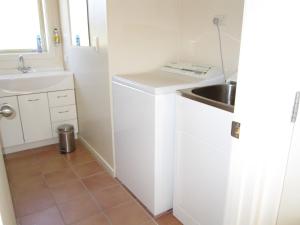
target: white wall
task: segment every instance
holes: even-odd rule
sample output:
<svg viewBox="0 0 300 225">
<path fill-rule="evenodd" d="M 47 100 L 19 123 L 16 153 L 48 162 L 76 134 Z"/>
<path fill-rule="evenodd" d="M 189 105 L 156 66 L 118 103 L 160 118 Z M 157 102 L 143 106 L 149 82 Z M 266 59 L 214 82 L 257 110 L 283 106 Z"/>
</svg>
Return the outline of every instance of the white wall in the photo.
<svg viewBox="0 0 300 225">
<path fill-rule="evenodd" d="M 16 225 L 16 221 L 12 202 L 11 194 L 7 178 L 6 170 L 3 157 L 2 148 L 2 144 L 0 141 L 0 191 L 0 225 Z"/>
<path fill-rule="evenodd" d="M 180 59 L 184 61 L 188 61 L 196 63 L 203 63 L 217 66 L 221 68 L 218 40 L 218 36 L 216 28 L 212 22 L 213 17 L 217 15 L 225 15 L 225 24 L 221 27 L 224 57 L 225 72 L 228 76 L 237 70 L 239 54 L 243 9 L 243 0 L 180 0 L 179 12 L 180 10 L 181 46 Z"/>
<path fill-rule="evenodd" d="M 52 40 L 52 32 L 55 27 L 60 27 L 59 13 L 58 4 L 58 0 L 45 0 L 45 5 L 46 13 L 45 11 L 46 23 L 46 34 L 48 37 L 48 46 L 49 52 L 40 54 L 38 53 L 22 53 L 23 57 L 24 55 L 26 65 L 31 66 L 34 68 L 56 68 L 63 69 L 63 54 L 61 46 L 54 46 Z M 0 55 L 0 70 L 6 70 L 15 69 L 18 64 L 18 54 L 7 54 L 5 55 Z"/>
<path fill-rule="evenodd" d="M 89 0 L 89 6 L 90 28 L 91 40 L 95 37 L 99 37 L 101 47 L 97 53 L 92 47 L 72 47 L 70 43 L 68 8 L 67 0 L 60 0 L 60 6 L 64 40 L 64 50 L 66 66 L 74 73 L 79 126 L 79 136 L 92 148 L 93 148 L 109 169 L 113 170 L 114 166 L 113 155 L 111 118 L 110 97 L 110 81 L 108 69 L 108 62 L 106 20 L 106 0 Z"/>
<path fill-rule="evenodd" d="M 231 74 L 237 70 L 239 54 L 241 30 L 243 7 L 243 0 L 148 0 L 110 0 L 108 6 L 108 28 L 110 69 L 111 75 L 118 74 L 142 72 L 158 68 L 167 62 L 181 60 L 196 63 L 201 63 L 213 65 L 221 67 L 217 31 L 212 22 L 213 17 L 217 15 L 225 15 L 225 25 L 221 27 L 223 45 L 225 70 L 227 74 Z"/>
<path fill-rule="evenodd" d="M 129 73 L 143 72 L 155 69 L 168 62 L 177 60 L 179 49 L 179 21 L 178 0 L 110 0 L 108 3 L 108 27 L 109 49 L 110 75 Z"/>
</svg>

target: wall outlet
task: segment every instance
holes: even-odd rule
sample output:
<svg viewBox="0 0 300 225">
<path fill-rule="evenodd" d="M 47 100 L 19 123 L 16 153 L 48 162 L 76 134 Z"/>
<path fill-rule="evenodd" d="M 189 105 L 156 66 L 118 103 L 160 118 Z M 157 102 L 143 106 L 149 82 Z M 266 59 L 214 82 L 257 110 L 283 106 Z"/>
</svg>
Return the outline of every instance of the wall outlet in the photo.
<svg viewBox="0 0 300 225">
<path fill-rule="evenodd" d="M 226 17 L 225 15 L 217 15 L 213 17 L 213 24 L 216 25 L 220 26 L 224 26 L 226 25 L 225 21 Z"/>
</svg>

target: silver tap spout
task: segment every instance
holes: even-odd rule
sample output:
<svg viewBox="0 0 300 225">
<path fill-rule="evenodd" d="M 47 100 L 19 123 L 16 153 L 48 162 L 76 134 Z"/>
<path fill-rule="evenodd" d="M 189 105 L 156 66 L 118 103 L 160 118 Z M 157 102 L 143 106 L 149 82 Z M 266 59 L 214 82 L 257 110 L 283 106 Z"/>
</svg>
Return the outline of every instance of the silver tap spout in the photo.
<svg viewBox="0 0 300 225">
<path fill-rule="evenodd" d="M 31 68 L 32 67 L 26 66 L 25 67 L 25 63 L 23 55 L 19 55 L 18 60 L 18 67 L 17 69 L 23 73 L 27 73 L 30 72 Z"/>
</svg>

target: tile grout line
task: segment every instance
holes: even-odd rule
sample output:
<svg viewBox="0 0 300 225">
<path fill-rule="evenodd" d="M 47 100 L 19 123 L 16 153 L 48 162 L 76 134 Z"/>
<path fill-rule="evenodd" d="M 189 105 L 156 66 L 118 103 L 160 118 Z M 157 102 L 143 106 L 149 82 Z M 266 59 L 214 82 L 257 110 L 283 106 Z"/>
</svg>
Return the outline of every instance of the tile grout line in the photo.
<svg viewBox="0 0 300 225">
<path fill-rule="evenodd" d="M 120 185 L 132 198 L 139 206 L 140 207 L 145 211 L 152 220 L 155 220 L 156 219 L 152 213 L 148 210 L 146 206 L 141 203 L 143 202 L 139 202 L 141 201 L 128 189 L 120 180 L 116 179 L 117 181 Z"/>
<path fill-rule="evenodd" d="M 121 188 L 132 198 L 133 202 L 134 202 L 147 214 L 150 218 L 150 220 L 140 225 L 146 225 L 151 221 L 155 223 L 155 225 L 159 225 L 158 224 L 156 221 L 157 218 L 154 217 L 146 207 L 146 206 L 143 205 L 135 195 L 133 195 L 133 193 L 128 189 L 127 188 L 120 180 L 116 179 L 115 179 L 118 183 Z M 118 205 L 111 208 L 116 208 L 126 203 L 122 203 Z M 127 203 L 130 201 L 125 202 Z"/>
<path fill-rule="evenodd" d="M 155 220 L 152 215 L 148 213 L 148 211 L 144 209 L 144 207 L 140 205 L 140 204 L 134 196 L 129 192 L 126 189 L 117 179 L 113 178 L 117 183 L 117 185 L 112 185 L 98 190 L 100 191 L 104 190 L 117 186 L 121 187 L 130 197 L 131 199 L 125 202 L 119 204 L 110 208 L 114 209 L 112 208 L 117 208 L 130 202 L 134 202 L 135 203 L 148 215 L 150 219 L 143 224 L 145 224 L 151 221 L 154 221 L 156 224 Z M 101 210 L 103 215 L 106 217 L 110 224 L 111 225 L 112 225 L 112 222 L 109 216 L 106 214 L 105 209 L 102 209 L 101 204 L 99 207 L 99 204 L 97 200 L 96 200 L 94 196 L 87 187 L 82 180 L 96 175 L 105 173 L 107 171 L 105 171 L 98 173 L 93 174 L 86 177 L 81 178 L 76 172 L 72 166 L 71 164 L 70 167 L 74 174 L 78 177 L 80 182 L 84 187 L 86 191 L 90 197 L 97 206 Z M 109 173 L 108 176 L 111 176 Z M 92 156 L 93 158 L 95 157 L 93 156 Z"/>
<path fill-rule="evenodd" d="M 49 206 L 51 207 L 44 208 L 22 216 L 18 217 L 16 216 L 16 218 L 22 225 L 22 218 L 25 217 L 47 210 L 53 207 L 54 206 Z M 16 213 L 15 206 L 16 202 L 14 193 L 12 191 L 12 185 L 14 185 L 10 182 L 9 181 L 10 185 L 10 191 L 12 196 L 15 215 L 18 215 Z M 34 150 L 31 149 L 27 151 L 33 151 L 33 152 L 33 153 L 28 155 L 17 157 L 15 159 L 19 158 L 28 157 L 33 157 L 37 154 L 44 151 L 48 151 L 47 150 L 37 151 L 39 152 L 34 152 Z M 52 197 L 53 197 L 51 191 L 50 191 L 48 186 L 44 179 L 44 175 L 41 171 L 41 174 L 36 176 L 40 176 L 46 186 L 47 191 L 48 190 Z M 40 163 L 41 162 L 36 162 L 31 165 L 36 165 Z M 54 203 L 55 204 L 56 204 L 55 200 Z M 42 148 L 44 147 L 39 147 Z M 54 198 L 53 199 L 54 201 Z"/>
<path fill-rule="evenodd" d="M 55 207 L 56 207 L 62 220 L 64 224 L 64 225 L 68 225 L 67 224 L 65 221 L 62 213 L 54 196 L 54 195 L 51 190 L 47 182 L 46 181 L 45 174 L 42 174 L 42 178 L 45 183 L 47 187 L 47 188 L 49 191 L 55 203 Z"/>
<path fill-rule="evenodd" d="M 81 163 L 78 163 L 74 165 L 71 164 L 73 163 L 71 163 L 66 159 L 64 158 L 66 157 L 63 157 L 64 159 L 70 167 L 81 166 L 85 164 L 91 163 L 92 162 L 96 160 L 92 160 Z"/>
<path fill-rule="evenodd" d="M 72 166 L 72 165 L 63 155 L 62 159 L 66 162 L 67 168 L 71 170 L 75 175 L 77 179 L 75 180 L 74 178 L 74 181 L 78 181 L 84 187 L 85 191 L 88 195 L 93 201 L 96 205 L 98 209 L 98 210 L 103 211 L 101 207 L 99 207 L 99 206 L 93 197 L 92 195 L 92 197 L 87 188 L 82 181 L 80 176 L 78 174 L 74 169 L 73 167 L 78 165 L 82 165 L 87 164 L 94 161 L 94 158 L 93 160 L 82 163 L 78 163 L 78 164 Z M 48 173 L 42 173 L 42 178 L 46 185 L 50 193 L 54 200 L 56 208 L 57 208 L 62 219 L 65 225 L 67 225 L 66 221 L 65 221 L 62 213 L 59 207 L 59 203 L 55 199 L 50 187 L 49 186 L 46 181 L 45 176 L 46 174 L 50 174 Z M 81 221 L 82 220 L 86 219 L 87 217 L 74 222 L 73 224 Z M 55 186 L 63 185 L 63 182 L 62 184 L 57 185 Z M 58 170 L 56 171 L 52 171 L 55 172 L 60 171 Z M 92 176 L 96 174 L 91 175 Z M 81 150 L 84 151 L 86 150 Z M 75 200 L 75 195 L 74 198 Z M 92 216 L 95 214 L 91 215 Z M 59 157 L 58 155 L 57 157 Z M 72 200 L 71 198 L 70 200 Z M 51 208 L 50 206 L 49 208 Z"/>
<path fill-rule="evenodd" d="M 52 194 L 51 188 L 46 181 L 45 175 L 50 173 L 42 173 L 42 178 L 46 185 L 48 190 L 49 190 L 50 193 L 53 198 L 55 203 L 55 207 L 56 207 L 59 213 L 64 224 L 64 225 L 68 225 L 67 224 L 59 207 L 59 203 L 56 200 L 53 193 Z M 71 165 L 65 158 L 66 157 L 62 157 L 62 159 L 63 159 L 65 163 L 66 161 L 67 169 L 69 169 L 74 173 L 77 178 L 78 178 L 77 174 L 76 174 Z M 57 185 L 55 186 L 63 185 L 63 182 L 62 184 Z M 52 172 L 54 172 L 61 171 L 59 170 L 55 171 Z M 79 222 L 80 221 L 77 221 L 73 223 Z M 61 156 L 57 156 L 57 158 L 59 157 Z"/>
<path fill-rule="evenodd" d="M 90 197 L 97 206 L 101 211 L 110 224 L 111 225 L 112 225 L 112 222 L 109 216 L 106 214 L 105 209 L 104 210 L 87 187 L 82 180 L 87 178 L 101 174 L 108 173 L 105 171 L 92 174 L 86 177 L 80 177 L 71 165 L 70 164 L 71 169 L 76 176 L 78 177 L 80 182 L 84 187 L 86 191 Z M 100 191 L 106 190 L 107 189 L 118 186 L 122 188 L 130 197 L 131 199 L 125 202 L 124 202 L 110 208 L 117 208 L 121 206 L 130 202 L 134 202 L 138 204 L 139 207 L 141 207 L 140 205 L 132 195 L 123 187 L 119 181 L 113 178 L 117 183 L 116 185 L 111 185 L 99 190 Z M 150 214 L 150 220 L 146 222 L 152 221 L 151 220 L 153 219 Z M 112 175 L 108 174 L 106 175 L 110 176 Z M 94 160 L 98 163 L 96 159 Z M 95 157 L 93 156 L 92 156 L 93 158 Z M 146 212 L 147 214 L 149 213 L 147 212 Z M 143 207 L 142 208 L 144 211 Z"/>
<path fill-rule="evenodd" d="M 86 179 L 86 178 L 90 178 L 94 176 L 99 175 L 106 173 L 105 171 L 101 172 L 97 172 L 93 174 L 83 177 L 79 177 L 81 176 L 75 171 L 74 170 L 75 175 L 78 175 L 78 177 Z"/>
<path fill-rule="evenodd" d="M 42 172 L 37 176 L 40 176 L 42 180 L 45 185 L 45 188 L 50 194 L 53 199 L 54 203 L 52 206 L 43 208 L 44 209 L 34 211 L 34 212 L 18 217 L 16 215 L 16 219 L 22 222 L 22 218 L 25 217 L 47 210 L 53 207 L 56 207 L 59 213 L 64 224 L 65 225 L 66 225 L 66 223 L 60 210 L 57 202 L 55 199 L 53 194 L 47 182 L 46 183 L 45 175 L 54 172 L 61 171 L 59 170 L 58 170 L 46 173 Z M 33 149 L 29 149 L 27 150 L 32 152 L 31 153 L 27 155 L 22 156 L 18 156 L 10 159 L 6 159 L 6 161 L 14 160 L 16 159 L 17 160 L 21 158 L 27 158 L 25 157 L 36 159 L 36 155 L 43 152 L 50 151 L 57 151 L 55 150 L 49 149 L 37 150 L 39 149 L 46 148 L 50 147 L 50 146 L 55 147 L 55 145 L 48 145 L 48 146 L 44 146 L 36 148 L 37 152 Z M 68 162 L 64 157 L 61 158 L 66 162 L 67 168 L 72 170 L 71 171 L 76 175 L 77 179 L 78 177 L 77 173 L 73 170 L 72 165 L 72 164 Z M 35 161 L 29 164 L 33 165 L 37 165 L 41 163 L 38 161 L 32 160 Z M 82 165 L 86 163 L 86 164 L 91 162 L 95 160 L 93 160 L 82 163 L 78 163 L 78 165 Z M 11 190 L 12 195 L 12 198 L 15 199 L 15 196 Z M 62 156 L 56 156 L 52 158 L 59 158 Z M 12 189 L 11 187 L 12 183 L 10 181 L 10 190 Z M 80 178 L 79 180 L 81 184 L 83 184 Z M 15 207 L 14 205 L 14 210 L 16 214 L 16 212 Z M 85 184 L 84 187 L 86 189 Z M 13 201 L 16 202 L 15 200 Z M 98 205 L 97 206 L 99 209 Z"/>
<path fill-rule="evenodd" d="M 85 189 L 85 191 L 87 190 L 85 186 L 76 172 L 73 168 L 71 163 L 69 163 L 67 159 L 64 157 L 62 157 L 65 162 L 67 163 L 68 169 L 70 169 L 75 175 L 78 180 L 78 183 L 79 181 L 81 185 L 82 184 Z M 51 193 L 55 201 L 56 206 L 60 214 L 65 225 L 67 225 L 66 221 L 65 221 L 62 213 L 59 207 L 59 202 L 58 204 L 54 197 L 51 191 L 49 190 Z M 79 220 L 74 222 L 75 223 L 69 224 L 71 225 L 81 221 L 82 220 L 86 219 L 87 218 L 83 218 Z M 67 201 L 71 201 L 74 199 L 71 199 Z M 97 208 L 99 209 L 99 207 L 97 204 Z M 91 216 L 95 215 L 93 214 L 94 215 L 89 215 Z M 75 195 L 74 198 L 75 200 Z M 89 163 L 88 161 L 87 163 Z M 58 184 L 57 186 L 59 186 Z M 89 196 L 89 193 L 88 194 Z"/>
<path fill-rule="evenodd" d="M 105 214 L 104 210 L 101 206 L 97 201 L 95 198 L 86 186 L 82 180 L 82 179 L 76 172 L 72 166 L 70 166 L 72 171 L 77 177 L 79 180 L 79 181 L 84 188 L 88 195 L 95 204 L 98 209 L 105 217 L 109 223 L 111 225 L 112 225 L 112 223 L 109 217 Z M 82 220 L 86 219 L 87 218 L 83 218 Z M 81 220 L 77 221 L 80 222 L 80 221 Z"/>
</svg>

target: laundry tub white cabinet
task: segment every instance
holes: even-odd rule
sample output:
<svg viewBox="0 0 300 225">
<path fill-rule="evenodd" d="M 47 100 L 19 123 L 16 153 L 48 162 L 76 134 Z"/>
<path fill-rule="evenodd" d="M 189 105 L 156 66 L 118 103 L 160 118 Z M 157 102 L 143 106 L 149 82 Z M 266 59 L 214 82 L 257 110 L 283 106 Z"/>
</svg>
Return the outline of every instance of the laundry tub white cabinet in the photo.
<svg viewBox="0 0 300 225">
<path fill-rule="evenodd" d="M 223 225 L 227 194 L 231 152 L 231 126 L 233 115 L 232 113 L 203 103 L 186 98 L 182 96 L 177 96 L 176 101 L 176 113 L 175 176 L 174 182 L 175 186 L 174 193 L 174 202 L 173 211 L 175 216 L 185 225 Z"/>
</svg>

